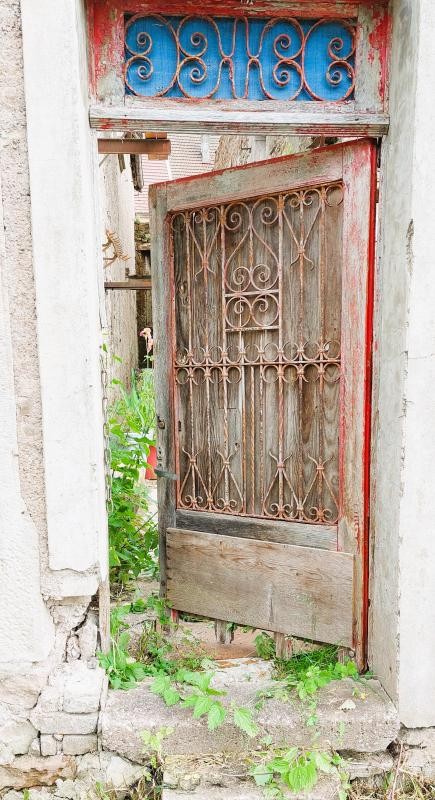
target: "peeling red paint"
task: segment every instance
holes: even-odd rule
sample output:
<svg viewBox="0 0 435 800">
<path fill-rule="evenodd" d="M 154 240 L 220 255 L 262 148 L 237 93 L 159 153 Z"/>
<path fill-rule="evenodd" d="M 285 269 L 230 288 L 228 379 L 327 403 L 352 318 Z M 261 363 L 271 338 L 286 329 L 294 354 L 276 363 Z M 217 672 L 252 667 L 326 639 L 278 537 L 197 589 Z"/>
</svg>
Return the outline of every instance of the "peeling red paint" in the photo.
<svg viewBox="0 0 435 800">
<path fill-rule="evenodd" d="M 392 26 L 392 18 L 387 8 L 373 11 L 373 17 L 376 25 L 368 37 L 370 48 L 368 55 L 369 60 L 372 64 L 376 55 L 379 60 L 379 68 L 380 72 L 379 81 L 379 93 L 381 100 L 385 102 L 388 82 L 388 72 L 390 45 Z"/>
</svg>

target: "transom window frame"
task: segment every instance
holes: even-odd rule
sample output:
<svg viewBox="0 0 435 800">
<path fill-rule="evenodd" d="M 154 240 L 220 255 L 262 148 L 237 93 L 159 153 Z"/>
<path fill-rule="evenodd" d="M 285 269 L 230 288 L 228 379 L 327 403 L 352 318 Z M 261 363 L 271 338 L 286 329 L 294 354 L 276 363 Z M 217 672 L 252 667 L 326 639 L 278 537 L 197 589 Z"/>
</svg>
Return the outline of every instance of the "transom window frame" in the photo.
<svg viewBox="0 0 435 800">
<path fill-rule="evenodd" d="M 388 61 L 391 27 L 387 0 L 354 0 L 335 0 L 287 2 L 283 0 L 226 0 L 217 7 L 208 0 L 200 6 L 201 16 L 254 17 L 271 20 L 289 17 L 308 20 L 355 20 L 355 87 L 352 99 L 337 101 L 216 100 L 191 98 L 143 97 L 127 93 L 125 79 L 125 21 L 130 15 L 198 16 L 198 5 L 191 0 L 181 3 L 170 0 L 164 4 L 151 0 L 87 0 L 91 105 L 90 110 L 90 125 L 100 130 L 163 132 L 244 133 L 350 136 L 354 135 L 383 136 L 388 130 Z"/>
</svg>

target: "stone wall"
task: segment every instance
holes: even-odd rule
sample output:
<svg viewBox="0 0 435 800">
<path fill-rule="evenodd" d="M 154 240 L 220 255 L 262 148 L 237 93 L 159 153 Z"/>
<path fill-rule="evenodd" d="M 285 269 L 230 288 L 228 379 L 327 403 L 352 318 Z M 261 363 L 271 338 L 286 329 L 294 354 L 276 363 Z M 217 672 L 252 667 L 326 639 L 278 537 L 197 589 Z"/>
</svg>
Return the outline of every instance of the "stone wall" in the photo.
<svg viewBox="0 0 435 800">
<path fill-rule="evenodd" d="M 107 575 L 107 528 L 104 487 L 98 282 L 102 283 L 101 243 L 95 178 L 98 167 L 95 138 L 88 129 L 85 11 L 81 0 L 61 0 L 54 16 L 51 0 L 41 0 L 36 14 L 34 0 L 0 0 L 1 70 L 0 105 L 0 381 L 0 786 L 33 785 L 38 776 L 49 784 L 57 777 L 72 777 L 76 767 L 71 752 L 95 747 L 98 711 L 107 680 L 95 659 L 98 638 L 94 611 L 89 615 L 92 598 Z"/>
</svg>

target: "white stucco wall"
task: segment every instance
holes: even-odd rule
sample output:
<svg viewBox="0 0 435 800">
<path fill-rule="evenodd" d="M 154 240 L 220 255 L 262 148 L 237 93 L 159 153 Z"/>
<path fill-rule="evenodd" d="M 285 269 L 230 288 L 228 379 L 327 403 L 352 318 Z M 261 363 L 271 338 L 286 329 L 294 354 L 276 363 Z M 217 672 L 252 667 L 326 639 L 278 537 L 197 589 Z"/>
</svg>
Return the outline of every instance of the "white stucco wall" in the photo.
<svg viewBox="0 0 435 800">
<path fill-rule="evenodd" d="M 135 273 L 134 202 L 134 189 L 129 155 L 124 157 L 124 169 L 120 168 L 118 155 L 109 155 L 100 159 L 99 174 L 102 229 L 101 234 L 101 241 L 106 242 L 106 230 L 115 232 L 119 238 L 122 245 L 123 253 L 130 258 L 125 262 L 119 259 L 104 267 L 104 278 L 108 281 L 125 281 L 126 270 Z M 112 400 L 118 393 L 116 385 L 111 386 L 112 379 L 120 380 L 129 388 L 131 379 L 131 370 L 138 367 L 138 356 L 136 292 L 128 290 L 106 290 L 105 295 L 105 326 L 109 351 L 107 359 L 109 386 L 109 399 Z M 109 247 L 105 253 L 108 258 L 113 254 L 113 247 Z"/>
<path fill-rule="evenodd" d="M 433 261 L 435 250 L 435 156 L 432 145 L 435 122 L 435 104 L 431 87 L 435 66 L 433 39 L 435 32 L 435 6 L 428 0 L 397 0 L 393 4 L 393 56 L 391 70 L 390 131 L 382 150 L 381 226 L 375 334 L 375 367 L 373 463 L 371 625 L 371 664 L 391 696 L 398 701 L 402 723 L 410 727 L 435 726 L 435 683 L 433 679 L 433 665 L 435 654 L 435 525 L 433 513 L 433 465 L 435 461 L 435 397 L 433 389 L 435 377 L 435 288 Z"/>
<path fill-rule="evenodd" d="M 88 85 L 85 16 L 81 0 L 58 0 L 54 14 L 51 0 L 40 0 L 36 11 L 34 0 L 21 0 L 23 39 L 35 282 L 38 313 L 38 334 L 40 361 L 49 572 L 45 577 L 45 591 L 53 596 L 93 594 L 106 571 L 106 521 L 104 491 L 101 385 L 99 357 L 100 328 L 97 273 L 101 266 L 100 222 L 97 215 L 98 167 L 95 141 L 88 124 Z"/>
<path fill-rule="evenodd" d="M 406 370 L 403 412 L 404 416 L 403 459 L 400 540 L 400 608 L 399 634 L 400 646 L 399 690 L 399 709 L 403 723 L 412 726 L 435 726 L 435 688 L 434 671 L 435 647 L 435 529 L 434 505 L 435 425 L 435 157 L 433 142 L 435 127 L 435 101 L 433 87 L 433 77 L 435 73 L 435 6 L 431 0 L 420 0 L 418 57 L 417 61 L 414 147 L 408 157 L 412 162 L 412 187 L 411 210 L 406 247 L 409 283 L 406 356 Z"/>
</svg>

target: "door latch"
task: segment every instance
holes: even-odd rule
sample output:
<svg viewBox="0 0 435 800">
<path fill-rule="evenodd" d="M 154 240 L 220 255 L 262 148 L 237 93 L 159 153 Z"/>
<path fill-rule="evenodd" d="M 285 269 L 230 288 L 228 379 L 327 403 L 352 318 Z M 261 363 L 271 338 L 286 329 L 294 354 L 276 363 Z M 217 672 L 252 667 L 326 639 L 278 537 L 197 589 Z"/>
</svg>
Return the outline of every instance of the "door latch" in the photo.
<svg viewBox="0 0 435 800">
<path fill-rule="evenodd" d="M 165 478 L 169 480 L 177 481 L 179 477 L 177 474 L 168 471 L 160 468 L 155 468 L 154 471 L 158 478 Z"/>
</svg>

